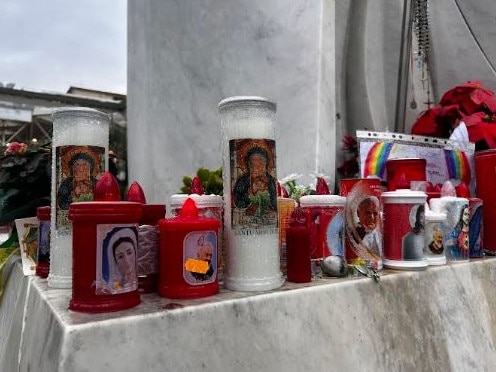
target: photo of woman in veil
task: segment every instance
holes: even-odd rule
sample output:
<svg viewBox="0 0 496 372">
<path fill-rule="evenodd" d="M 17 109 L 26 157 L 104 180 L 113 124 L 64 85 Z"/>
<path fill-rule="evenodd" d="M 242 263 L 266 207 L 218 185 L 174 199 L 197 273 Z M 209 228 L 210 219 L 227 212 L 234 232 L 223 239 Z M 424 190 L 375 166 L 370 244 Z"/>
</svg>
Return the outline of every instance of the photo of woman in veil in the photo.
<svg viewBox="0 0 496 372">
<path fill-rule="evenodd" d="M 135 225 L 123 226 L 115 227 L 111 225 L 98 225 L 97 260 L 97 269 L 96 286 L 97 294 L 115 294 L 129 292 L 138 289 L 137 262 L 137 251 L 138 237 L 137 230 Z"/>
</svg>

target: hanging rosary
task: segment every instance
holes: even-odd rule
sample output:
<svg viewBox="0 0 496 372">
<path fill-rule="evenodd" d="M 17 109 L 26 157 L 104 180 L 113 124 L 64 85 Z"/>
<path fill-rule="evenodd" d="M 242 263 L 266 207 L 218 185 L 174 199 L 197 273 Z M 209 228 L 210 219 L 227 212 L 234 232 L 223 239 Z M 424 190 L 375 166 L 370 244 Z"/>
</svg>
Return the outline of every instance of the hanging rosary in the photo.
<svg viewBox="0 0 496 372">
<path fill-rule="evenodd" d="M 428 4 L 428 0 L 413 0 L 413 30 L 416 37 L 418 49 L 418 56 L 417 60 L 421 71 L 421 76 L 422 86 L 427 95 L 427 104 L 429 109 L 432 103 L 431 96 L 429 78 L 429 62 L 430 46 L 429 23 Z"/>
</svg>

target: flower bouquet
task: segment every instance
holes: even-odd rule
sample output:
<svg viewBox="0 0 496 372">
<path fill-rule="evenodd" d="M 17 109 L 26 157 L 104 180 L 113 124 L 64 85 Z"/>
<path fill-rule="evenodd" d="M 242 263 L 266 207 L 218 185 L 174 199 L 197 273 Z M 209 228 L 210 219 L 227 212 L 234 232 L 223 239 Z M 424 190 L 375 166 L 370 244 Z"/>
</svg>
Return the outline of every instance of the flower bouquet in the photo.
<svg viewBox="0 0 496 372">
<path fill-rule="evenodd" d="M 456 127 L 463 121 L 466 125 L 470 142 L 476 143 L 476 151 L 491 148 L 496 148 L 496 113 L 496 98 L 493 92 L 483 86 L 481 82 L 475 81 L 456 86 L 445 93 L 437 105 L 425 111 L 418 117 L 411 130 L 412 134 L 444 138 L 448 138 Z"/>
</svg>

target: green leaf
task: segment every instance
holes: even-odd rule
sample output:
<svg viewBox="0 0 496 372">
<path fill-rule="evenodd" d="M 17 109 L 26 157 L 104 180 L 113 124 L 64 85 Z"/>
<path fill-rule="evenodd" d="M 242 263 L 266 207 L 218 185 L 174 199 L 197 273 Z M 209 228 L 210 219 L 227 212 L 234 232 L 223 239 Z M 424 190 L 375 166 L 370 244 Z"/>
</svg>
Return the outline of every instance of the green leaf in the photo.
<svg viewBox="0 0 496 372">
<path fill-rule="evenodd" d="M 197 170 L 197 175 L 200 179 L 201 180 L 203 185 L 208 182 L 209 176 L 211 171 L 206 168 L 202 167 Z"/>
</svg>

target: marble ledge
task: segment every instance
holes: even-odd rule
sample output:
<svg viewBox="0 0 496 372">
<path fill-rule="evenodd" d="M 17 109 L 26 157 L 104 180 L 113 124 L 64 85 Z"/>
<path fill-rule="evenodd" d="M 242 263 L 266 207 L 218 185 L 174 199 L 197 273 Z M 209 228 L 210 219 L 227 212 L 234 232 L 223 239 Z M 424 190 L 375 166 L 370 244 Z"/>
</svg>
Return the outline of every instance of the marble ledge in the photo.
<svg viewBox="0 0 496 372">
<path fill-rule="evenodd" d="M 19 346 L 8 344 L 9 353 L 0 364 L 1 370 L 74 371 L 117 370 L 122 371 L 214 371 L 218 370 L 265 371 L 283 370 L 288 371 L 354 371 L 360 369 L 379 371 L 471 371 L 492 370 L 496 364 L 496 260 L 488 258 L 475 261 L 428 268 L 423 271 L 411 272 L 383 271 L 379 284 L 367 277 L 317 280 L 306 284 L 285 283 L 280 289 L 256 293 L 221 290 L 217 295 L 193 300 L 173 300 L 153 294 L 143 295 L 141 304 L 134 308 L 113 313 L 97 314 L 76 313 L 67 309 L 71 294 L 70 290 L 48 288 L 45 279 L 29 278 L 22 335 Z"/>
<path fill-rule="evenodd" d="M 294 283 L 287 281 L 280 288 L 269 291 L 249 292 L 232 291 L 221 287 L 217 295 L 193 299 L 173 299 L 160 296 L 156 293 L 141 294 L 141 303 L 133 308 L 114 312 L 100 313 L 87 313 L 72 311 L 67 308 L 71 297 L 71 289 L 57 289 L 48 287 L 47 280 L 37 277 L 33 277 L 33 285 L 38 288 L 40 294 L 47 302 L 63 323 L 67 326 L 75 326 L 91 322 L 98 322 L 115 319 L 163 313 L 174 313 L 180 311 L 199 311 L 204 307 L 221 305 L 229 301 L 233 302 L 240 301 L 255 301 L 265 299 L 269 300 L 288 295 L 296 295 L 300 293 L 325 290 L 346 291 L 346 287 L 356 286 L 365 292 L 377 290 L 382 286 L 386 285 L 393 280 L 421 280 L 424 275 L 432 275 L 441 276 L 445 272 L 464 268 L 469 268 L 474 265 L 483 265 L 490 260 L 494 264 L 496 269 L 496 258 L 488 257 L 467 262 L 450 263 L 440 266 L 431 266 L 424 270 L 416 271 L 404 271 L 385 269 L 380 272 L 380 279 L 377 283 L 372 279 L 359 274 L 342 278 L 333 278 L 327 277 L 317 278 L 308 283 Z"/>
</svg>

